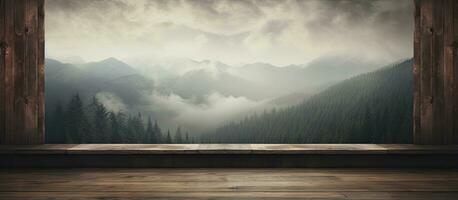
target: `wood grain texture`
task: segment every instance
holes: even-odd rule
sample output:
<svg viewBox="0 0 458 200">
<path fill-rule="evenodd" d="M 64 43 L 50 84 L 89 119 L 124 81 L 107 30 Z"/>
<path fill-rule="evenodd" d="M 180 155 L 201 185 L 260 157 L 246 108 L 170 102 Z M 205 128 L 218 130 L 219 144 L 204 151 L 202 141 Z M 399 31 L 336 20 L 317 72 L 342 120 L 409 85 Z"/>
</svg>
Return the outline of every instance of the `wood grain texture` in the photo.
<svg viewBox="0 0 458 200">
<path fill-rule="evenodd" d="M 458 144 L 458 131 L 457 127 L 458 121 L 458 85 L 458 56 L 456 52 L 458 45 L 458 27 L 457 29 L 458 17 L 457 2 L 452 0 L 415 0 L 415 7 L 414 65 L 415 86 L 414 99 L 414 143 L 419 144 Z"/>
<path fill-rule="evenodd" d="M 6 43 L 4 39 L 5 38 L 6 28 L 6 19 L 4 14 L 0 14 L 0 68 L 0 82 L 4 82 L 5 78 L 5 61 L 6 55 L 5 57 L 6 49 Z M 5 85 L 1 83 L 0 84 L 0 144 L 2 144 L 5 139 L 3 134 L 1 134 L 5 132 L 5 105 Z M 0 1 L 0 13 L 5 13 L 6 11 L 6 2 L 4 1 Z"/>
<path fill-rule="evenodd" d="M 414 125 L 413 129 L 414 133 L 413 138 L 414 141 L 421 141 L 421 117 L 421 89 L 417 89 L 422 87 L 421 86 L 421 32 L 419 28 L 421 25 L 421 8 L 419 0 L 417 0 L 414 5 L 415 6 L 414 11 L 414 24 L 415 28 L 414 35 L 414 54 L 413 63 L 414 85 L 414 93 L 413 98 L 414 96 L 413 115 L 413 125 Z"/>
<path fill-rule="evenodd" d="M 30 169 L 22 170 L 0 170 L 0 199 L 62 199 L 348 199 L 454 199 L 458 198 L 458 170 L 435 170 L 393 169 L 389 170 L 371 169 L 50 169 L 44 170 Z"/>
<path fill-rule="evenodd" d="M 1 29 L 0 40 L 2 52 L 0 55 L 1 77 L 0 82 L 0 112 L 0 144 L 40 144 L 44 142 L 44 79 L 44 0 L 0 0 L 2 12 L 0 12 L 0 21 Z"/>
</svg>

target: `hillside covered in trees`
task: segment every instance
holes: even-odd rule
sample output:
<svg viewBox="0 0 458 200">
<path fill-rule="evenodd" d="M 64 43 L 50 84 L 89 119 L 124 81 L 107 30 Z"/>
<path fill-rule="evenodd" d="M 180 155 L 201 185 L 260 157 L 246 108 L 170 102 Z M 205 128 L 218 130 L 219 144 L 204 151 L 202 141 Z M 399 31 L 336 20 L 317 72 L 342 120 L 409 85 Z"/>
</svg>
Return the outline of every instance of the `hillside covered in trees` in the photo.
<svg viewBox="0 0 458 200">
<path fill-rule="evenodd" d="M 149 143 L 153 144 L 160 143 L 189 143 L 194 141 L 189 137 L 189 133 L 184 134 L 179 126 L 173 136 L 168 129 L 166 133 L 163 133 L 157 122 L 148 117 L 145 125 L 145 120 L 140 113 L 133 116 L 124 114 L 123 112 L 116 112 L 110 111 L 94 97 L 88 105 L 85 105 L 78 94 L 75 94 L 67 104 L 62 106 L 59 102 L 51 113 L 47 113 L 46 130 L 46 139 L 47 143 L 70 143 L 74 144 L 83 143 Z"/>
<path fill-rule="evenodd" d="M 412 116 L 412 85 L 413 77 L 411 69 L 412 61 L 408 60 L 401 63 L 372 72 L 360 75 L 341 82 L 305 100 L 300 104 L 281 109 L 274 109 L 246 117 L 238 121 L 231 122 L 215 130 L 199 135 L 189 135 L 189 131 L 184 131 L 179 127 L 172 133 L 161 129 L 157 121 L 150 118 L 145 119 L 141 114 L 127 114 L 121 111 L 116 112 L 108 109 L 95 97 L 86 103 L 77 93 L 67 102 L 58 103 L 52 108 L 48 108 L 47 117 L 47 143 L 54 143 L 220 143 L 407 143 L 411 142 Z"/>
<path fill-rule="evenodd" d="M 413 88 L 412 60 L 408 60 L 401 63 L 346 80 L 310 98 L 299 105 L 280 110 L 273 110 L 247 117 L 237 122 L 233 122 L 202 136 L 202 143 L 407 143 L 411 142 Z"/>
</svg>

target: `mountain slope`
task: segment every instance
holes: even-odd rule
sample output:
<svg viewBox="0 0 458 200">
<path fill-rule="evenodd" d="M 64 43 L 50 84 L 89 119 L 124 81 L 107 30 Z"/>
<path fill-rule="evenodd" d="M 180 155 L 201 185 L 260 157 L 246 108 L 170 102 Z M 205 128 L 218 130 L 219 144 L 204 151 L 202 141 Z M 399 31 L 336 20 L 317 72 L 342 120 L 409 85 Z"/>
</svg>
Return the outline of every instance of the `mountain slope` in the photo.
<svg viewBox="0 0 458 200">
<path fill-rule="evenodd" d="M 407 143 L 411 141 L 412 113 L 412 85 L 413 77 L 411 67 L 413 63 L 409 60 L 399 64 L 343 81 L 312 97 L 305 102 L 296 106 L 280 110 L 274 110 L 258 115 L 252 116 L 238 122 L 231 123 L 216 130 L 202 136 L 203 142 L 214 143 Z"/>
<path fill-rule="evenodd" d="M 78 65 L 67 64 L 51 59 L 46 59 L 46 65 L 45 69 L 46 77 L 46 105 L 52 107 L 58 102 L 68 102 L 71 97 L 78 92 L 82 98 L 86 100 L 91 97 L 100 92 L 109 92 L 121 98 L 125 102 L 129 104 L 134 104 L 139 102 L 142 93 L 152 91 L 154 86 L 153 81 L 137 73 L 133 68 L 119 60 L 111 58 L 99 62 L 95 62 Z"/>
<path fill-rule="evenodd" d="M 378 67 L 375 63 L 352 57 L 336 56 L 325 56 L 316 59 L 309 63 L 304 65 L 292 65 L 280 67 L 265 63 L 258 63 L 248 64 L 238 68 L 233 68 L 229 69 L 229 72 L 235 75 L 263 86 L 264 90 L 270 91 L 270 97 L 276 97 L 288 95 L 296 93 L 301 93 L 314 94 L 325 88 L 338 82 L 356 75 L 369 72 L 374 70 Z"/>
<path fill-rule="evenodd" d="M 83 64 L 77 66 L 88 72 L 93 77 L 95 77 L 103 79 L 110 80 L 121 77 L 136 74 L 138 74 L 137 71 L 127 64 L 121 61 L 114 58 L 110 58 L 97 62 L 92 62 Z"/>
</svg>

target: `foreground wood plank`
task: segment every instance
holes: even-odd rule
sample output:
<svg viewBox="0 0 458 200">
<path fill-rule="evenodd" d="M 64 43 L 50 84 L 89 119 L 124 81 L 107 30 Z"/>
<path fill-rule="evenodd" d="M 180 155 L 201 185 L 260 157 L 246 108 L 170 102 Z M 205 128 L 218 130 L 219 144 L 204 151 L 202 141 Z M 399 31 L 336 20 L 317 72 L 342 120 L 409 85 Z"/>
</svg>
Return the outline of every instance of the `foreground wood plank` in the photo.
<svg viewBox="0 0 458 200">
<path fill-rule="evenodd" d="M 356 199 L 420 199 L 458 199 L 458 170 L 437 170 L 395 169 L 389 170 L 377 169 L 107 169 L 24 169 L 20 170 L 0 170 L 0 199 L 99 199 Z"/>
</svg>

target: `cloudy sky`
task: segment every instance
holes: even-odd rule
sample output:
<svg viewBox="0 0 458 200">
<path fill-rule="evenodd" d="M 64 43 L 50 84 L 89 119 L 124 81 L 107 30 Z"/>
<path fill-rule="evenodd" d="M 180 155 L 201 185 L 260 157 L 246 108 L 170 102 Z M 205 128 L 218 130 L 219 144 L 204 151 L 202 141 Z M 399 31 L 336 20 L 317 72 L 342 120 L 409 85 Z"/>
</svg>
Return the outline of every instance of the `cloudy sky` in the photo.
<svg viewBox="0 0 458 200">
<path fill-rule="evenodd" d="M 183 57 L 199 60 L 218 60 L 229 64 L 242 63 L 265 62 L 279 65 L 298 64 L 305 63 L 320 56 L 334 54 L 351 54 L 389 62 L 412 56 L 413 16 L 412 0 L 348 1 L 324 0 L 211 0 L 46 0 L 46 21 L 47 57 L 62 58 L 78 56 L 87 61 L 100 60 L 109 57 L 124 59 L 141 56 L 174 57 Z"/>
</svg>

